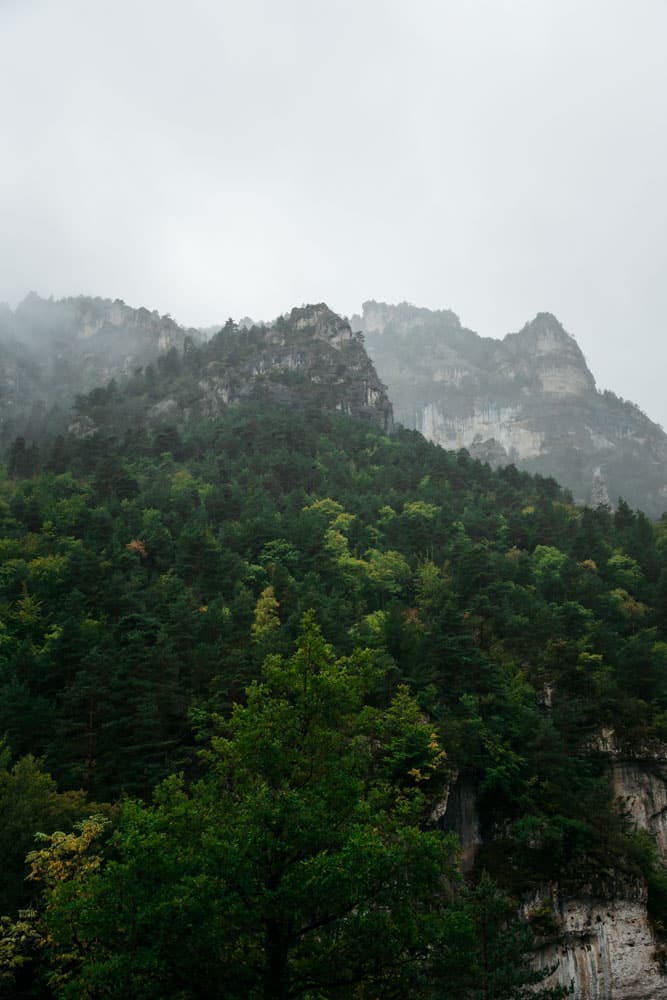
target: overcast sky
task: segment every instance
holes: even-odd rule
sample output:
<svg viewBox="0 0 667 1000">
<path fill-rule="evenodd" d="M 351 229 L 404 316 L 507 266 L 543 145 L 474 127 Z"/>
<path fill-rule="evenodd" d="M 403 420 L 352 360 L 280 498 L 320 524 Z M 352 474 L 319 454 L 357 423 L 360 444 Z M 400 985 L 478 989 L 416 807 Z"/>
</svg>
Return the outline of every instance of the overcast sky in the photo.
<svg viewBox="0 0 667 1000">
<path fill-rule="evenodd" d="M 44 295 L 96 294 L 168 312 L 185 324 L 206 325 L 245 315 L 266 319 L 304 302 L 325 300 L 334 310 L 351 315 L 367 298 L 453 309 L 466 325 L 489 337 L 520 329 L 537 311 L 553 311 L 582 346 L 599 384 L 635 401 L 667 427 L 667 260 L 667 2 L 661 0 L 211 0 L 0 0 L 0 299 L 14 304 L 32 288 Z"/>
</svg>

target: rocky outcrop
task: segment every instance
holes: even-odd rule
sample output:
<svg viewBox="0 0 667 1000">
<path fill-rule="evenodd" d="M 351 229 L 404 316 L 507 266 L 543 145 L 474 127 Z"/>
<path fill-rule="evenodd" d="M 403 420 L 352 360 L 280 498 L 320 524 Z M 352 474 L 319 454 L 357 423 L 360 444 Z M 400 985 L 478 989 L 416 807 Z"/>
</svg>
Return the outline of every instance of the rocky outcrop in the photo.
<svg viewBox="0 0 667 1000">
<path fill-rule="evenodd" d="M 608 392 L 600 392 L 577 344 L 552 314 L 541 313 L 523 329 L 500 340 L 482 337 L 462 327 L 454 312 L 424 310 L 404 303 L 397 306 L 367 301 L 360 316 L 352 317 L 353 326 L 362 330 L 370 354 L 389 390 L 397 420 L 450 449 L 466 448 L 473 456 L 497 465 L 513 463 L 529 471 L 552 476 L 572 491 L 576 501 L 598 503 L 616 502 L 619 496 L 654 517 L 667 510 L 667 435 L 635 406 Z"/>
<path fill-rule="evenodd" d="M 574 1000 L 663 1000 L 667 995 L 667 946 L 656 935 L 647 915 L 647 887 L 641 878 L 616 871 L 604 871 L 593 881 L 566 890 L 557 883 L 539 886 L 521 907 L 523 919 L 532 921 L 540 939 L 535 961 L 539 968 L 557 967 L 544 986 L 574 986 Z M 590 753 L 607 757 L 610 778 L 619 810 L 635 828 L 648 830 L 655 840 L 661 860 L 667 864 L 667 746 L 659 745 L 623 747 L 612 730 L 603 729 L 589 746 Z M 468 775 L 454 775 L 450 787 L 431 817 L 442 828 L 456 833 L 461 843 L 464 870 L 473 868 L 478 850 L 503 831 L 485 828 L 480 816 L 475 786 Z"/>
<path fill-rule="evenodd" d="M 231 320 L 207 342 L 194 347 L 191 342 L 182 354 L 176 352 L 158 361 L 158 376 L 136 375 L 110 390 L 96 389 L 76 403 L 77 417 L 70 425 L 71 431 L 81 437 L 104 427 L 121 432 L 125 413 L 131 409 L 133 422 L 144 420 L 149 427 L 164 424 L 178 427 L 193 419 L 211 419 L 223 413 L 229 406 L 254 401 L 295 410 L 311 409 L 343 414 L 390 431 L 393 426 L 392 406 L 365 349 L 362 336 L 353 333 L 348 323 L 323 304 L 301 307 L 269 324 L 240 327 Z M 121 398 L 126 389 L 132 401 L 129 408 L 122 405 Z"/>
<path fill-rule="evenodd" d="M 558 940 L 543 945 L 537 956 L 538 967 L 558 967 L 544 985 L 574 986 L 574 1000 L 663 1000 L 667 993 L 667 977 L 660 947 L 657 943 L 646 915 L 646 890 L 642 884 L 627 879 L 608 884 L 604 894 L 583 888 L 579 895 L 564 897 L 555 886 L 540 892 L 523 909 L 528 918 L 538 909 L 542 917 L 548 910 L 558 929 Z"/>
<path fill-rule="evenodd" d="M 241 326 L 231 323 L 204 343 L 198 331 L 183 329 L 168 316 L 129 307 L 119 300 L 76 298 L 56 302 L 31 295 L 14 311 L 0 310 L 0 444 L 6 444 L 17 434 L 39 434 L 47 422 L 51 431 L 69 429 L 78 436 L 90 436 L 98 426 L 99 406 L 81 403 L 73 420 L 69 412 L 75 398 L 114 379 L 120 384 L 155 362 L 159 370 L 152 396 L 164 383 L 171 394 L 170 377 L 177 371 L 185 391 L 152 400 L 144 415 L 149 423 L 182 422 L 195 415 L 213 417 L 232 403 L 261 398 L 292 407 L 311 405 L 371 422 L 387 431 L 393 426 L 392 406 L 365 349 L 361 335 L 352 332 L 349 324 L 323 304 L 301 307 L 269 324 Z M 188 365 L 181 364 L 184 347 L 191 351 Z"/>
<path fill-rule="evenodd" d="M 654 839 L 662 859 L 667 865 L 667 746 L 659 742 L 638 746 L 625 746 L 618 739 L 613 729 L 603 728 L 590 749 L 605 756 L 609 759 L 614 793 L 619 810 L 636 829 L 648 830 Z"/>
<path fill-rule="evenodd" d="M 312 404 L 331 412 L 339 412 L 374 424 L 389 432 L 393 425 L 392 407 L 359 335 L 352 332 L 349 324 L 323 304 L 294 308 L 291 313 L 272 324 L 239 329 L 235 332 L 236 342 L 229 343 L 222 338 L 219 353 L 214 337 L 209 346 L 209 354 L 213 355 L 199 381 L 201 413 L 212 416 L 232 403 L 255 398 L 266 398 L 294 408 Z"/>
<path fill-rule="evenodd" d="M 560 963 L 551 981 L 566 985 L 574 981 L 576 1000 L 662 1000 L 667 994 L 667 967 L 664 941 L 657 940 L 647 916 L 647 892 L 642 880 L 617 876 L 596 886 L 583 886 L 577 894 L 564 898 L 554 886 L 548 895 L 563 938 L 557 943 L 547 944 L 541 949 L 540 962 L 544 965 Z M 648 830 L 654 838 L 662 861 L 667 864 L 667 747 L 659 744 L 643 747 L 622 747 L 612 730 L 603 730 L 591 749 L 608 757 L 612 783 L 618 809 L 636 829 Z"/>
<path fill-rule="evenodd" d="M 480 819 L 477 804 L 477 789 L 469 776 L 454 774 L 442 798 L 436 805 L 431 816 L 431 821 L 438 824 L 444 831 L 456 834 L 461 847 L 461 864 L 464 872 L 469 872 L 474 866 L 476 854 L 483 841 L 481 836 Z"/>
</svg>

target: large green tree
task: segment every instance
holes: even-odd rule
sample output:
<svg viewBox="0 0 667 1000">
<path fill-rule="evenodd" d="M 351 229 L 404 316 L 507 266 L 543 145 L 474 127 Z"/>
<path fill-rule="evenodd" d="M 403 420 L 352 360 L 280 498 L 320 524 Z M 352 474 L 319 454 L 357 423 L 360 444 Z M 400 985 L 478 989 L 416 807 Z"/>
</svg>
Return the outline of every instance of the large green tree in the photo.
<svg viewBox="0 0 667 1000">
<path fill-rule="evenodd" d="M 151 807 L 127 801 L 109 847 L 101 849 L 99 865 L 91 857 L 94 841 L 88 830 L 66 842 L 54 838 L 32 856 L 33 874 L 47 883 L 45 923 L 48 932 L 52 989 L 61 997 L 199 997 L 252 998 L 404 996 L 431 959 L 456 874 L 456 850 L 450 839 L 435 830 L 424 831 L 428 799 L 423 788 L 435 786 L 443 769 L 443 755 L 429 725 L 403 688 L 386 708 L 368 703 L 378 677 L 366 652 L 336 660 L 310 615 L 305 618 L 296 653 L 289 659 L 268 657 L 260 681 L 249 686 L 246 705 L 236 707 L 206 750 L 208 775 L 187 792 L 176 778 L 161 786 Z M 64 864 L 63 857 L 78 858 L 85 849 L 88 863 Z"/>
</svg>

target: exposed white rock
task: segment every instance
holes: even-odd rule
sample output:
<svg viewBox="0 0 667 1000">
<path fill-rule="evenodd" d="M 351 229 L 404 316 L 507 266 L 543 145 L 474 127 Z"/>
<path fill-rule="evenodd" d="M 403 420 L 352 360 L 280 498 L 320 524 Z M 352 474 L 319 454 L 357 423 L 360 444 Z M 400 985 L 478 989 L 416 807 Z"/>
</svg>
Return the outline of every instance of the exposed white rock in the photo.
<svg viewBox="0 0 667 1000">
<path fill-rule="evenodd" d="M 454 366 L 437 369 L 433 372 L 433 381 L 451 385 L 459 386 L 470 373 L 468 369 Z"/>
<path fill-rule="evenodd" d="M 469 416 L 449 416 L 438 404 L 430 403 L 415 414 L 415 426 L 425 437 L 446 448 L 453 449 L 470 448 L 474 445 L 479 446 L 495 440 L 505 451 L 510 462 L 513 458 L 530 459 L 538 457 L 543 453 L 544 435 L 528 427 L 520 418 L 521 412 L 518 407 L 507 407 L 485 406 L 475 407 Z"/>
<path fill-rule="evenodd" d="M 176 414 L 179 408 L 176 400 L 172 398 L 168 398 L 158 402 L 151 407 L 147 414 L 148 421 L 160 420 L 167 416 Z"/>
<path fill-rule="evenodd" d="M 667 760 L 620 760 L 613 761 L 612 770 L 614 791 L 620 808 L 629 818 L 636 828 L 649 830 L 653 836 L 663 859 L 667 862 Z"/>
<path fill-rule="evenodd" d="M 588 377 L 579 369 L 572 365 L 560 365 L 562 366 L 544 367 L 538 374 L 543 392 L 553 395 L 566 397 L 584 395 L 590 388 Z"/>
<path fill-rule="evenodd" d="M 667 434 L 633 405 L 608 392 L 599 392 L 579 346 L 551 313 L 540 313 L 518 333 L 506 335 L 502 340 L 482 337 L 462 326 L 453 312 L 422 309 L 406 303 L 392 306 L 385 303 L 365 302 L 362 316 L 353 317 L 354 326 L 364 332 L 369 353 L 376 362 L 381 379 L 388 385 L 397 421 L 418 430 L 446 448 L 466 448 L 477 458 L 497 466 L 512 462 L 529 471 L 551 476 L 570 490 L 577 502 L 605 503 L 620 496 L 652 517 L 660 517 L 667 505 Z"/>
<path fill-rule="evenodd" d="M 594 507 L 602 505 L 611 506 L 609 491 L 600 466 L 596 466 L 593 472 L 593 480 L 591 488 L 590 501 L 590 505 Z"/>
<path fill-rule="evenodd" d="M 667 996 L 667 950 L 655 937 L 647 916 L 647 889 L 640 879 L 609 875 L 605 885 L 581 886 L 576 894 L 566 895 L 557 884 L 544 886 L 522 905 L 523 918 L 528 919 L 536 911 L 550 911 L 556 931 L 553 940 L 546 940 L 536 954 L 536 965 L 541 968 L 558 966 L 544 985 L 574 986 L 574 1000 L 665 1000 Z M 589 752 L 607 755 L 618 807 L 637 828 L 650 830 L 662 856 L 667 862 L 667 747 L 658 744 L 634 749 L 632 756 L 622 747 L 612 729 L 603 728 L 591 742 Z M 435 806 L 432 819 L 444 828 L 456 832 L 461 842 L 464 869 L 471 868 L 482 841 L 475 789 L 469 779 L 455 775 L 446 794 Z"/>
<path fill-rule="evenodd" d="M 544 985 L 575 985 L 574 1000 L 664 1000 L 667 995 L 667 979 L 660 951 L 646 917 L 646 892 L 639 886 L 632 898 L 595 899 L 583 897 L 554 900 L 554 914 L 564 932 L 562 943 L 548 945 L 540 950 L 537 961 L 538 967 L 547 967 L 558 963 L 557 969 Z"/>
</svg>

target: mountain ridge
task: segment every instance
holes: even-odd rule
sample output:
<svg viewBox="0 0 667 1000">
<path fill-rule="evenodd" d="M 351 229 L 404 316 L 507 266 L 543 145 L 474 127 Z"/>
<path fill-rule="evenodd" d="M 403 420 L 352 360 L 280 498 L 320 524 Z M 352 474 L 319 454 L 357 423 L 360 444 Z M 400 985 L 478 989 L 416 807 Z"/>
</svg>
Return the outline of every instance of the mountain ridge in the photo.
<svg viewBox="0 0 667 1000">
<path fill-rule="evenodd" d="M 198 359 L 207 363 L 182 400 L 168 394 L 154 399 L 145 419 L 183 421 L 194 411 L 213 416 L 222 407 L 262 393 L 289 406 L 316 405 L 373 420 L 384 429 L 392 427 L 392 404 L 397 421 L 450 449 L 466 448 L 472 456 L 498 466 L 513 463 L 527 471 L 556 477 L 581 502 L 608 504 L 621 497 L 657 518 L 667 506 L 667 435 L 637 407 L 608 391 L 600 392 L 579 345 L 552 313 L 540 312 L 520 330 L 498 339 L 483 337 L 464 327 L 453 311 L 366 301 L 361 315 L 345 320 L 323 303 L 299 307 L 269 323 L 227 322 L 227 343 L 219 357 L 220 331 L 207 339 L 204 332 L 180 326 L 170 315 L 128 306 L 124 301 L 81 296 L 52 301 L 32 293 L 14 310 L 0 309 L 0 444 L 6 449 L 16 436 L 37 437 L 47 424 L 51 432 L 91 433 L 91 424 L 69 415 L 76 398 L 115 380 L 126 384 L 156 366 L 160 376 L 189 351 L 189 368 Z"/>
<path fill-rule="evenodd" d="M 172 349 L 157 360 L 158 375 L 150 366 L 109 393 L 96 389 L 86 397 L 77 398 L 75 419 L 69 429 L 80 436 L 89 436 L 102 427 L 116 424 L 118 417 L 118 392 L 129 402 L 132 422 L 186 424 L 192 419 L 217 417 L 230 406 L 256 400 L 297 410 L 313 406 L 327 412 L 337 412 L 369 422 L 388 432 L 393 426 L 392 406 L 363 345 L 363 338 L 352 331 L 348 323 L 322 303 L 297 308 L 269 324 L 240 327 L 231 320 L 208 341 L 198 345 L 188 338 L 182 356 Z"/>
<path fill-rule="evenodd" d="M 619 496 L 657 518 L 667 506 L 667 435 L 637 407 L 607 390 L 601 392 L 575 339 L 551 313 L 540 313 L 518 332 L 506 334 L 502 339 L 484 338 L 462 326 L 457 316 L 449 310 L 432 311 L 403 303 L 396 305 L 366 301 L 363 314 L 352 317 L 352 323 L 364 332 L 365 342 L 390 393 L 398 421 L 423 433 L 428 439 L 449 448 L 466 448 L 472 455 L 497 465 L 513 463 L 527 471 L 550 474 L 570 490 L 579 503 L 615 502 Z"/>
</svg>

